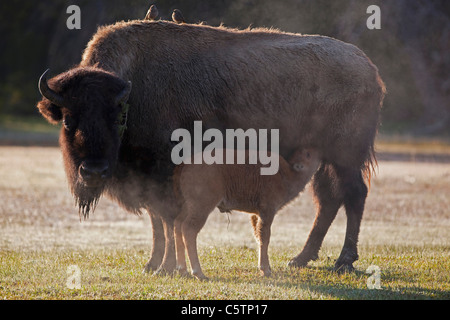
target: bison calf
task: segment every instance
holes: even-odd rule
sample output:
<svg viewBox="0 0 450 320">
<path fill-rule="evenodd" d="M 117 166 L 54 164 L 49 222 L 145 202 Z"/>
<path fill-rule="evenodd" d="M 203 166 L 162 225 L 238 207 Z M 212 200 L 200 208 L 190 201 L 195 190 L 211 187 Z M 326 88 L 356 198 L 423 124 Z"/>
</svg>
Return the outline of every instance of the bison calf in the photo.
<svg viewBox="0 0 450 320">
<path fill-rule="evenodd" d="M 298 149 L 286 160 L 280 156 L 279 163 L 279 171 L 274 175 L 260 175 L 261 164 L 255 164 L 230 164 L 226 165 L 220 164 L 183 164 L 175 168 L 174 175 L 174 182 L 175 192 L 181 203 L 181 211 L 175 222 L 176 249 L 178 268 L 181 272 L 186 272 L 185 248 L 186 248 L 192 269 L 192 274 L 200 279 L 207 279 L 202 271 L 198 257 L 196 243 L 197 235 L 205 223 L 211 211 L 217 206 L 221 211 L 238 210 L 255 214 L 251 218 L 255 236 L 259 244 L 259 267 L 263 276 L 270 276 L 271 272 L 268 255 L 268 247 L 270 239 L 270 230 L 273 219 L 278 210 L 298 195 L 303 189 L 319 166 L 319 157 L 316 150 L 309 149 Z M 249 157 L 248 151 L 246 152 L 246 161 Z"/>
</svg>

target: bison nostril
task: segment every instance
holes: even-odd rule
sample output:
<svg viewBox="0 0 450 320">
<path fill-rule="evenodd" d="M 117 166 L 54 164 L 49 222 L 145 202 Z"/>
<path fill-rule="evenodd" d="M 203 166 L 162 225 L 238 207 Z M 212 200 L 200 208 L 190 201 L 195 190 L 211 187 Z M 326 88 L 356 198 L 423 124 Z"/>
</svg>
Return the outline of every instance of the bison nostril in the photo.
<svg viewBox="0 0 450 320">
<path fill-rule="evenodd" d="M 84 165 L 81 165 L 80 168 L 79 172 L 80 174 L 83 178 L 84 179 L 89 179 L 91 175 Z"/>
<path fill-rule="evenodd" d="M 85 180 L 94 180 L 107 178 L 109 173 L 109 166 L 107 162 L 105 161 L 83 161 L 83 162 L 80 166 L 79 173 L 81 177 Z"/>
<path fill-rule="evenodd" d="M 108 176 L 108 172 L 109 166 L 107 166 L 103 167 L 103 168 L 99 170 L 99 173 L 102 178 L 106 178 Z"/>
</svg>

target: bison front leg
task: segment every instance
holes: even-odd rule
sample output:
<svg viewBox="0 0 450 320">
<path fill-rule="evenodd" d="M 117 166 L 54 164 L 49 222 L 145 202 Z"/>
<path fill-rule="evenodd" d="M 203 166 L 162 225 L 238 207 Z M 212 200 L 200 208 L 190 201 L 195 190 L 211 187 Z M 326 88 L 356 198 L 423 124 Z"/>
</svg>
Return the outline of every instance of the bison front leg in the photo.
<svg viewBox="0 0 450 320">
<path fill-rule="evenodd" d="M 161 264 L 163 259 L 165 248 L 165 238 L 163 226 L 162 221 L 160 217 L 148 211 L 150 218 L 152 226 L 153 239 L 152 244 L 152 249 L 151 253 L 150 258 L 146 264 L 143 272 L 147 273 L 151 271 L 156 271 Z"/>
<path fill-rule="evenodd" d="M 171 274 L 174 272 L 176 265 L 175 236 L 174 238 L 174 219 L 168 217 L 164 217 L 166 218 L 162 218 L 165 240 L 165 245 L 164 256 L 161 264 L 157 270 L 156 269 L 156 274 Z"/>
<path fill-rule="evenodd" d="M 176 268 L 179 273 L 184 276 L 188 274 L 186 261 L 185 250 L 185 246 L 182 233 L 182 224 L 185 218 L 185 216 L 181 214 L 176 218 L 174 227 L 175 229 L 175 234 L 176 252 L 176 256 L 177 264 Z"/>
</svg>

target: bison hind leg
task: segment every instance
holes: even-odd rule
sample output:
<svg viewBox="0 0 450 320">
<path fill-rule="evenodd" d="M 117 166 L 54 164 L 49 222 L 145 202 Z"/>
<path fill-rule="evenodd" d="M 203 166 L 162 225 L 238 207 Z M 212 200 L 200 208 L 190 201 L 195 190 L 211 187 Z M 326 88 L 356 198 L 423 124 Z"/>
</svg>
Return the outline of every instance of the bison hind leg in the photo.
<svg viewBox="0 0 450 320">
<path fill-rule="evenodd" d="M 306 243 L 302 251 L 297 256 L 290 260 L 288 266 L 299 267 L 305 267 L 309 261 L 317 259 L 319 251 L 325 236 L 338 211 L 344 200 L 344 196 L 339 187 L 338 180 L 338 176 L 335 167 L 330 164 L 323 163 L 315 174 L 312 185 L 313 187 L 317 210 L 314 222 Z"/>
<path fill-rule="evenodd" d="M 357 246 L 361 222 L 365 205 L 365 201 L 368 193 L 368 189 L 364 181 L 361 170 L 344 168 L 341 172 L 342 181 L 345 192 L 344 205 L 347 218 L 347 226 L 344 245 L 340 255 L 335 264 L 335 270 L 341 272 L 354 271 L 352 263 L 358 259 L 358 255 Z"/>
<path fill-rule="evenodd" d="M 310 261 L 318 258 L 318 253 L 322 244 L 323 240 L 341 205 L 345 205 L 347 220 L 347 229 L 343 248 L 340 255 L 335 264 L 335 270 L 340 271 L 353 271 L 353 262 L 358 259 L 357 246 L 358 239 L 365 201 L 368 191 L 363 179 L 362 170 L 358 168 L 341 167 L 334 164 L 322 164 L 314 177 L 313 185 L 317 209 L 316 217 L 306 243 L 301 253 L 292 259 L 289 263 L 290 266 L 303 267 Z"/>
</svg>

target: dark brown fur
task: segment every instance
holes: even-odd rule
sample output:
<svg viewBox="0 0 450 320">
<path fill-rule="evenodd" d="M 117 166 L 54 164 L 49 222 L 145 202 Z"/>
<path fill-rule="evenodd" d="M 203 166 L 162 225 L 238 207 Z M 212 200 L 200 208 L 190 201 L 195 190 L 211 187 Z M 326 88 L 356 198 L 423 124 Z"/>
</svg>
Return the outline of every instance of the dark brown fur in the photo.
<svg viewBox="0 0 450 320">
<path fill-rule="evenodd" d="M 64 165 L 71 190 L 80 209 L 80 215 L 86 218 L 93 209 L 104 190 L 105 184 L 86 186 L 79 173 L 81 163 L 85 160 L 106 159 L 109 163 L 111 168 L 115 167 L 119 151 L 119 139 L 116 122 L 121 107 L 114 104 L 114 97 L 124 89 L 126 83 L 111 73 L 94 67 L 72 69 L 50 80 L 48 85 L 63 96 L 65 103 L 63 108 L 53 105 L 49 100 L 45 99 L 38 103 L 38 108 L 42 114 L 50 123 L 65 122 L 60 132 L 60 143 L 64 161 Z M 111 176 L 112 172 L 107 173 Z"/>
<path fill-rule="evenodd" d="M 357 255 L 356 245 L 367 189 L 361 174 L 369 172 L 375 161 L 373 146 L 378 124 L 381 105 L 385 90 L 376 68 L 361 50 L 352 45 L 326 37 L 291 34 L 267 29 L 243 30 L 159 21 L 129 21 L 100 28 L 87 46 L 80 65 L 50 80 L 48 86 L 64 97 L 67 105 L 59 108 L 45 98 L 38 104 L 40 112 L 52 123 L 65 119 L 74 120 L 73 131 L 62 128 L 60 140 L 69 184 L 83 215 L 90 214 L 100 194 L 105 193 L 133 213 L 146 209 L 151 213 L 155 240 L 152 258 L 147 265 L 147 270 L 158 267 L 171 271 L 175 266 L 175 247 L 173 235 L 173 222 L 177 214 L 173 201 L 171 178 L 174 166 L 169 156 L 174 143 L 169 139 L 176 128 L 193 129 L 193 120 L 202 120 L 205 128 L 280 129 L 280 154 L 285 157 L 303 145 L 313 146 L 321 155 L 322 165 L 314 179 L 318 210 L 316 221 L 302 253 L 291 261 L 291 265 L 302 266 L 316 256 L 324 236 L 339 207 L 345 205 L 348 218 L 348 229 L 343 251 L 335 267 L 350 269 Z M 116 121 L 120 108 L 111 102 L 128 80 L 134 84 L 129 99 L 128 127 L 122 139 L 118 138 Z M 81 167 L 84 160 L 96 167 L 108 163 L 108 178 L 90 187 L 84 184 Z"/>
</svg>

